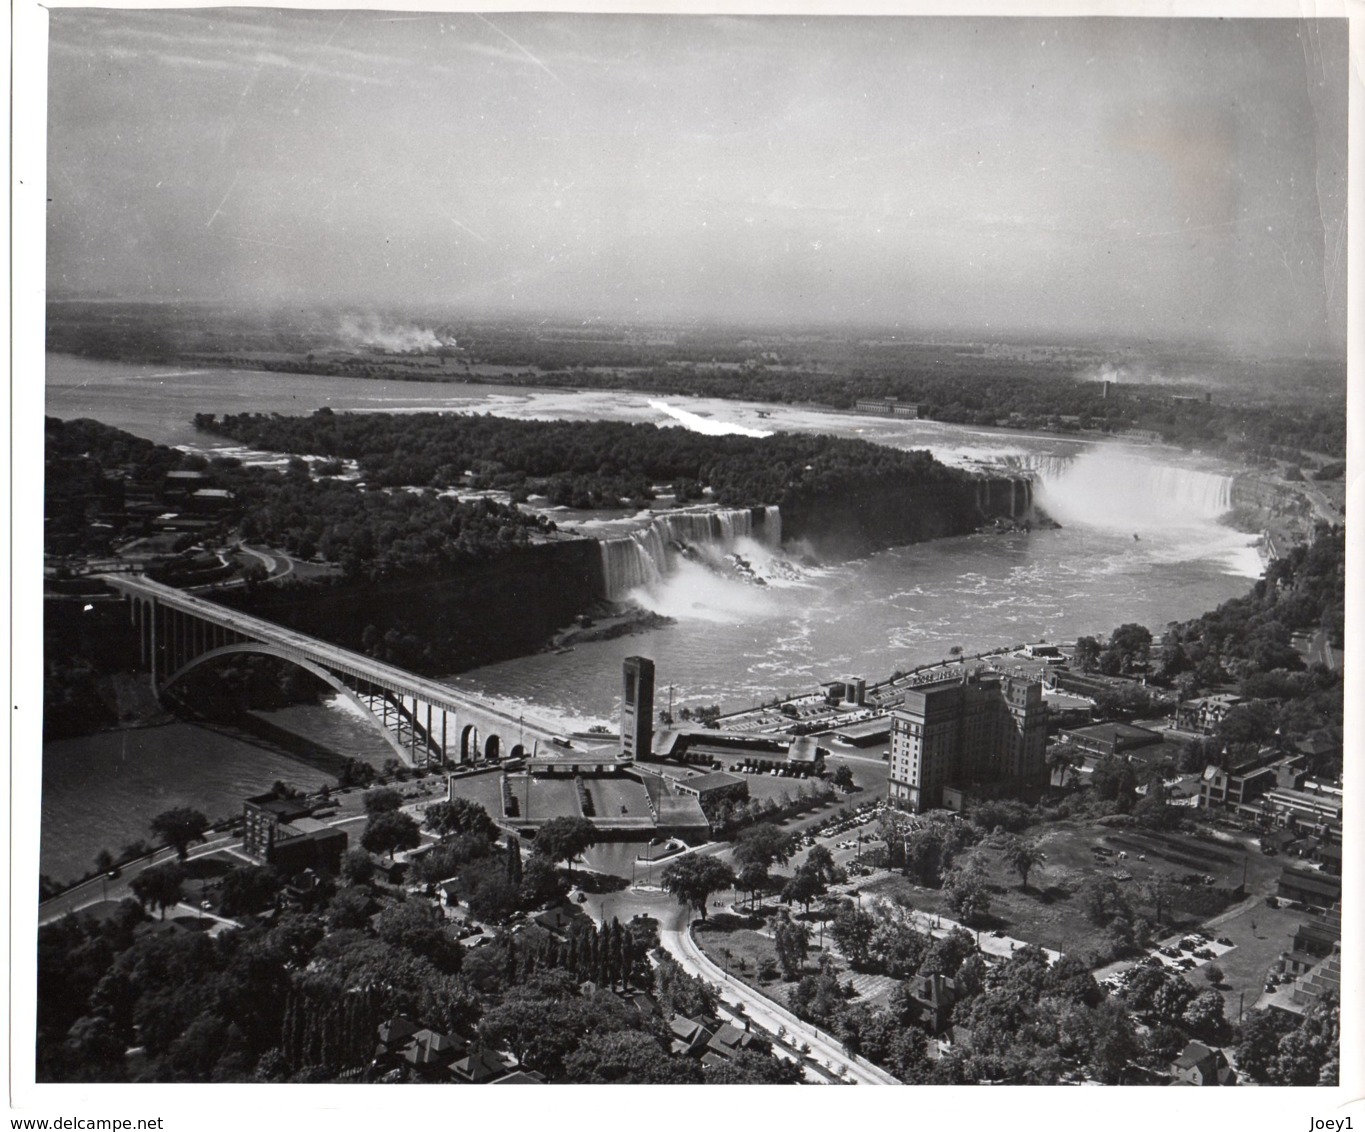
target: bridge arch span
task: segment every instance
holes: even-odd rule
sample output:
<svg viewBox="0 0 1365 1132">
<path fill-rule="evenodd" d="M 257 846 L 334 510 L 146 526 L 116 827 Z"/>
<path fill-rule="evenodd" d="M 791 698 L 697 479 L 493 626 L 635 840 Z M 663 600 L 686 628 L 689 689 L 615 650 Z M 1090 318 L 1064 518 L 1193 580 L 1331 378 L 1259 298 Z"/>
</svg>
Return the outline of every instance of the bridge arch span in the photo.
<svg viewBox="0 0 1365 1132">
<path fill-rule="evenodd" d="M 411 763 L 410 755 L 390 729 L 384 725 L 367 704 L 346 684 L 324 668 L 274 645 L 257 642 L 244 642 L 218 647 L 193 658 L 163 680 L 161 686 L 162 690 L 168 689 L 193 670 L 205 664 L 227 656 L 242 654 L 266 655 L 284 660 L 310 673 L 335 691 L 356 707 L 406 764 Z"/>
<path fill-rule="evenodd" d="M 483 751 L 484 756 L 488 761 L 497 762 L 501 760 L 502 744 L 502 739 L 496 734 L 490 734 L 487 738 L 484 744 Z"/>
</svg>

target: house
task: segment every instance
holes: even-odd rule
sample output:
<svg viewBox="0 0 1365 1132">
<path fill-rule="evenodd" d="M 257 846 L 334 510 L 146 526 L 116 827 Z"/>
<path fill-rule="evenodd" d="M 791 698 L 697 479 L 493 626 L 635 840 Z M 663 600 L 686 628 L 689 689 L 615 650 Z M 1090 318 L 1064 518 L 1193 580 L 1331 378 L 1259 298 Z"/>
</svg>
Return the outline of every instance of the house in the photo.
<svg viewBox="0 0 1365 1132">
<path fill-rule="evenodd" d="M 522 1084 L 545 1084 L 546 1080 L 542 1074 L 532 1071 L 517 1070 L 491 1082 L 495 1085 Z"/>
<path fill-rule="evenodd" d="M 1200 1086 L 1232 1086 L 1237 1084 L 1238 1078 L 1221 1049 L 1211 1048 L 1197 1041 L 1190 1041 L 1170 1067 L 1175 1085 Z"/>
<path fill-rule="evenodd" d="M 400 1063 L 404 1051 L 419 1028 L 411 1021 L 402 1015 L 393 1017 L 378 1025 L 378 1041 L 374 1053 L 374 1061 L 378 1066 L 391 1067 Z"/>
<path fill-rule="evenodd" d="M 458 1081 L 469 1083 L 489 1083 L 507 1075 L 508 1067 L 499 1056 L 480 1042 L 476 1042 L 465 1056 L 455 1061 L 451 1067 L 451 1075 Z"/>
<path fill-rule="evenodd" d="M 404 1061 L 421 1075 L 447 1078 L 450 1074 L 452 1064 L 467 1052 L 467 1043 L 430 1029 L 421 1029 L 412 1034 L 401 1056 Z"/>
<path fill-rule="evenodd" d="M 408 862 L 395 860 L 381 854 L 370 853 L 369 857 L 374 869 L 374 879 L 379 882 L 397 886 L 402 884 L 408 869 Z"/>
<path fill-rule="evenodd" d="M 1177 726 L 1182 729 L 1207 734 L 1213 733 L 1231 709 L 1243 702 L 1241 697 L 1229 694 L 1216 694 L 1180 702 L 1177 707 L 1176 718 Z"/>
<path fill-rule="evenodd" d="M 918 1019 L 935 1036 L 939 1036 L 949 1029 L 952 1009 L 956 996 L 955 981 L 935 972 L 930 975 L 917 975 L 907 982 L 907 991 Z"/>
<path fill-rule="evenodd" d="M 704 1064 L 713 1054 L 728 1059 L 743 1051 L 755 1046 L 757 1040 L 753 1034 L 730 1023 L 723 1023 L 711 1037 L 707 1043 L 708 1052 L 703 1059 Z"/>
<path fill-rule="evenodd" d="M 670 1046 L 672 1053 L 682 1055 L 694 1055 L 707 1048 L 712 1036 L 711 1032 L 701 1023 L 681 1015 L 675 1014 L 668 1019 L 668 1025 L 674 1036 Z"/>
<path fill-rule="evenodd" d="M 562 902 L 534 916 L 534 922 L 539 926 L 557 935 L 563 936 L 577 919 L 583 918 L 583 913 L 572 906 Z"/>
</svg>

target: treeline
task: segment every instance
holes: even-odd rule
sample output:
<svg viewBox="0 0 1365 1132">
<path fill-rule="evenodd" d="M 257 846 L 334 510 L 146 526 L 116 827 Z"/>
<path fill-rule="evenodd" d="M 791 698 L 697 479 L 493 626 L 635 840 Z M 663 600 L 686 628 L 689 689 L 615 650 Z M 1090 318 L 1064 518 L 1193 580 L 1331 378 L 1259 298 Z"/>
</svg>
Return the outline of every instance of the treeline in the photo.
<svg viewBox="0 0 1365 1132">
<path fill-rule="evenodd" d="M 1048 372 L 1045 366 L 1013 360 L 943 355 L 931 364 L 897 362 L 814 370 L 758 365 L 724 367 L 692 364 L 613 369 L 543 365 L 533 371 L 482 378 L 478 374 L 427 368 L 397 375 L 381 362 L 263 364 L 295 372 L 331 372 L 338 376 L 403 377 L 421 380 L 450 380 L 571 389 L 609 389 L 785 404 L 811 404 L 851 411 L 860 400 L 892 397 L 919 405 L 920 417 L 946 423 L 1071 432 L 1094 430 L 1111 433 L 1134 429 L 1156 432 L 1166 443 L 1233 456 L 1279 458 L 1303 463 L 1307 451 L 1340 457 L 1345 454 L 1345 419 L 1340 404 L 1323 403 L 1294 405 L 1194 399 L 1184 385 L 1118 385 L 1104 398 L 1102 382 L 1077 379 L 1073 372 Z"/>
<path fill-rule="evenodd" d="M 683 429 L 617 422 L 519 421 L 484 415 L 414 414 L 337 414 L 325 408 L 308 417 L 196 414 L 195 427 L 254 447 L 358 461 L 367 485 L 378 486 L 469 487 L 508 490 L 516 500 L 533 493 L 547 495 L 552 503 L 586 507 L 637 506 L 654 497 L 653 484 L 669 483 L 687 498 L 697 498 L 703 485 L 711 486 L 714 501 L 726 505 L 782 504 L 795 491 L 824 495 L 894 477 L 905 485 L 962 480 L 963 474 L 940 465 L 927 451 L 908 452 L 855 440 L 781 433 L 767 438 L 706 436 Z"/>
</svg>

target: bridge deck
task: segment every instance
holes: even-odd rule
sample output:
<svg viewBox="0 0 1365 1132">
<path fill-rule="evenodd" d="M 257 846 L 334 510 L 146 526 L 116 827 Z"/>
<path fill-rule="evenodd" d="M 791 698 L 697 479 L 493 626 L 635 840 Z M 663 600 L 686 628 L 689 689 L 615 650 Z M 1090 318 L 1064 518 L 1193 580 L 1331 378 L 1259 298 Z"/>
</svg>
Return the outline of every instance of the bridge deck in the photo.
<svg viewBox="0 0 1365 1132">
<path fill-rule="evenodd" d="M 558 734 L 561 729 L 530 716 L 519 716 L 478 700 L 444 684 L 248 614 L 242 613 L 158 582 L 139 577 L 100 574 L 99 579 L 121 594 L 149 599 L 253 639 L 296 653 L 313 662 L 394 692 L 413 696 L 423 702 L 456 713 L 473 711 L 546 739 Z"/>
</svg>

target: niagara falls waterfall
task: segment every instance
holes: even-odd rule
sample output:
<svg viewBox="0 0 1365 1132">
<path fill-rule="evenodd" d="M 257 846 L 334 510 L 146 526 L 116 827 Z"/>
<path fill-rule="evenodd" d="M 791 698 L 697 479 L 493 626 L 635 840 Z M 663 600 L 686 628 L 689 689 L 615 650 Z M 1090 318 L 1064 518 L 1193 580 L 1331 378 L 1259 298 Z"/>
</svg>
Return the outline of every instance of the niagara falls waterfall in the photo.
<svg viewBox="0 0 1365 1132">
<path fill-rule="evenodd" d="M 776 505 L 758 508 L 704 509 L 658 513 L 647 524 L 625 536 L 599 540 L 606 599 L 614 601 L 626 600 L 634 591 L 662 584 L 674 574 L 681 562 L 688 561 L 718 569 L 735 566 L 735 559 L 748 566 L 750 560 L 739 556 L 761 550 L 770 558 L 781 546 L 781 514 Z"/>
</svg>

